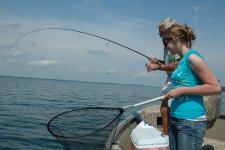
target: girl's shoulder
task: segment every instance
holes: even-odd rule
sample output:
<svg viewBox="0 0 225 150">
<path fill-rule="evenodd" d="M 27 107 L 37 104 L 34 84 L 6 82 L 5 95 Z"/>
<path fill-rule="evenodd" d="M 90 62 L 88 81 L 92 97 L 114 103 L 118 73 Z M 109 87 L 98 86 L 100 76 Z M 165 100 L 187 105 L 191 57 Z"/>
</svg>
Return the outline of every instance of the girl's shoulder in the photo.
<svg viewBox="0 0 225 150">
<path fill-rule="evenodd" d="M 190 62 L 196 61 L 200 61 L 205 59 L 204 58 L 200 53 L 195 50 L 192 49 L 190 50 L 186 53 L 184 57 L 185 59 L 184 60 L 188 66 L 190 66 Z"/>
<path fill-rule="evenodd" d="M 197 51 L 193 49 L 190 49 L 185 55 L 184 57 L 189 58 L 190 55 L 195 54 L 201 58 L 204 59 L 204 57 Z"/>
</svg>

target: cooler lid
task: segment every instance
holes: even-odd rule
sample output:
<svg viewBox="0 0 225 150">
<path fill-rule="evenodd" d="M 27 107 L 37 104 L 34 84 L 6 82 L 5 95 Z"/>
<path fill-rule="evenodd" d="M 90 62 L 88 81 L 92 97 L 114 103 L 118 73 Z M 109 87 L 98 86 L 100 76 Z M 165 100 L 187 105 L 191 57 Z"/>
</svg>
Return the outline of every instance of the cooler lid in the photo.
<svg viewBox="0 0 225 150">
<path fill-rule="evenodd" d="M 131 132 L 131 137 L 130 137 L 133 144 L 138 148 L 151 148 L 164 147 L 168 147 L 168 139 L 163 135 L 161 131 L 160 131 L 154 127 L 147 124 L 143 121 Z"/>
</svg>

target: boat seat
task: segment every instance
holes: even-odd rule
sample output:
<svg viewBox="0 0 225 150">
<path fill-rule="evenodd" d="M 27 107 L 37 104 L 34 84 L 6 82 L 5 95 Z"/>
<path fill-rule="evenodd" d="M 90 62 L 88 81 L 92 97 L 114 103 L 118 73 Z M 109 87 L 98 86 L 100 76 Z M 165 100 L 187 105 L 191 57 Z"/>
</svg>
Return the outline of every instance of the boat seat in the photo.
<svg viewBox="0 0 225 150">
<path fill-rule="evenodd" d="M 155 105 L 148 107 L 142 110 L 140 114 L 141 114 L 142 121 L 143 120 L 151 123 L 152 125 L 153 126 L 157 128 L 161 131 L 163 130 L 162 125 L 162 116 L 160 110 L 160 106 L 158 105 Z"/>
</svg>

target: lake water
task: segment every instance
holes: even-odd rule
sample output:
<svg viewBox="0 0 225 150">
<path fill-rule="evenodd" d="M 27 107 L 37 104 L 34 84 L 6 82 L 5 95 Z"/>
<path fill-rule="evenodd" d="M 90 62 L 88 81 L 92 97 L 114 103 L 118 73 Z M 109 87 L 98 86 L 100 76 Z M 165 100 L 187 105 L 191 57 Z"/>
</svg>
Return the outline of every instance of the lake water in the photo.
<svg viewBox="0 0 225 150">
<path fill-rule="evenodd" d="M 50 119 L 56 115 L 66 110 L 90 106 L 122 107 L 144 101 L 159 96 L 160 92 L 160 88 L 158 87 L 131 85 L 95 83 L 70 81 L 26 78 L 0 76 L 0 146 L 0 150 L 42 150 L 49 150 L 64 149 L 47 130 L 47 124 Z M 225 112 L 224 93 L 223 94 L 222 112 Z M 134 112 L 127 112 L 123 114 L 122 120 L 123 119 Z M 155 102 L 150 105 L 161 103 L 159 102 Z"/>
</svg>

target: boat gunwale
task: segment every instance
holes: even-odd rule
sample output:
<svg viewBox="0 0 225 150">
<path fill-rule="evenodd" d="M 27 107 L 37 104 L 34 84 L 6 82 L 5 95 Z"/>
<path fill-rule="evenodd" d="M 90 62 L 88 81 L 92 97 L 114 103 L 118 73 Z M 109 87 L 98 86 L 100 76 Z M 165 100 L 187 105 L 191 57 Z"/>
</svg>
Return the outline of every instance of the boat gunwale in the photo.
<svg viewBox="0 0 225 150">
<path fill-rule="evenodd" d="M 114 144 L 118 144 L 121 145 L 120 140 L 122 139 L 120 138 L 124 138 L 122 136 L 129 126 L 135 123 L 136 123 L 135 116 L 131 115 L 132 116 L 129 116 L 118 125 L 117 130 L 115 134 L 113 142 Z M 219 117 L 218 118 L 218 119 L 223 120 L 225 120 L 225 113 L 221 113 Z M 217 139 L 217 138 L 211 138 L 219 141 L 222 141 Z M 205 137 L 205 138 L 209 138 L 207 137 L 209 136 Z"/>
</svg>

